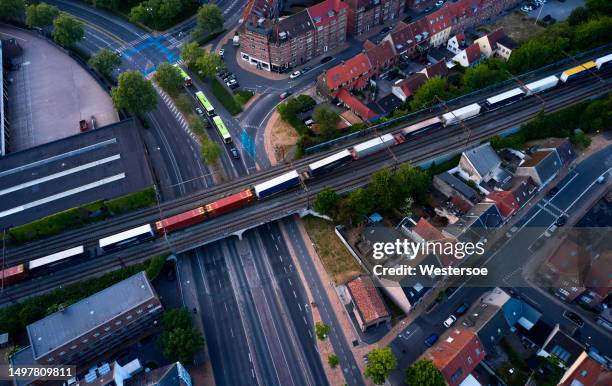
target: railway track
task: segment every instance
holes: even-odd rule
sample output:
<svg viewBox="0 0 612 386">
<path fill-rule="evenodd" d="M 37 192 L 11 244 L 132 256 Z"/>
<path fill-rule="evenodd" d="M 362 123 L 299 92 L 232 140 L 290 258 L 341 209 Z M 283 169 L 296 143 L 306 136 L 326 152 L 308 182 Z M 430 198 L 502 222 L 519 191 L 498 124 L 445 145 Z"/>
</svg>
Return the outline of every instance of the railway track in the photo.
<svg viewBox="0 0 612 386">
<path fill-rule="evenodd" d="M 346 170 L 337 170 L 322 178 L 311 181 L 308 185 L 308 193 L 303 190 L 290 192 L 277 196 L 274 201 L 263 201 L 174 234 L 118 252 L 89 260 L 62 270 L 50 275 L 33 279 L 5 289 L 0 295 L 0 306 L 5 306 L 12 303 L 80 280 L 102 274 L 112 269 L 141 262 L 154 255 L 171 251 L 177 253 L 225 237 L 240 229 L 250 228 L 272 220 L 269 207 L 273 206 L 278 219 L 308 206 L 309 199 L 326 186 L 332 186 L 339 192 L 346 192 L 367 184 L 373 172 L 385 166 L 392 166 L 398 163 L 410 162 L 416 164 L 435 159 L 450 153 L 462 150 L 467 145 L 474 144 L 531 119 L 541 111 L 552 112 L 585 99 L 594 97 L 610 90 L 609 80 L 606 76 L 605 84 L 594 87 L 584 87 L 593 82 L 576 82 L 573 86 L 557 90 L 553 98 L 544 99 L 545 106 L 541 108 L 534 106 L 532 98 L 528 106 L 518 102 L 503 109 L 503 115 L 495 112 L 478 117 L 466 122 L 467 126 L 485 129 L 472 129 L 472 134 L 466 133 L 463 127 L 452 130 L 440 130 L 424 137 L 409 141 L 392 149 L 394 156 L 385 151 L 359 161 L 359 168 L 350 168 L 353 172 L 351 178 L 346 178 Z M 451 138 L 458 138 L 450 145 L 431 151 L 426 147 Z M 193 208 L 194 204 L 190 201 L 177 207 L 179 211 Z M 88 233 L 86 246 L 94 246 L 96 239 Z M 515 118 L 507 120 L 501 125 L 494 124 L 504 117 L 510 117 L 517 114 Z M 122 229 L 129 226 L 124 222 L 120 222 Z M 146 221 L 139 219 L 135 225 L 139 225 Z M 524 110 L 531 110 L 527 113 L 516 114 Z M 245 185 L 237 185 L 238 190 Z M 106 234 L 114 232 L 107 229 Z M 334 183 L 339 178 L 344 180 Z"/>
</svg>

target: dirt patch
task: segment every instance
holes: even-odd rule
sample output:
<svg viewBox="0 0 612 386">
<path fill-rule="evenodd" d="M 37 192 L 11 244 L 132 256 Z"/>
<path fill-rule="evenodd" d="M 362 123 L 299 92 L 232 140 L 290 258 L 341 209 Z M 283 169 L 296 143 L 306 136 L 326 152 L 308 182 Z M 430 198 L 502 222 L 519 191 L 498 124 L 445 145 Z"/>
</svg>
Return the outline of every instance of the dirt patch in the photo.
<svg viewBox="0 0 612 386">
<path fill-rule="evenodd" d="M 281 119 L 279 114 L 275 111 L 270 118 L 264 130 L 264 141 L 266 152 L 272 166 L 273 166 L 286 159 L 290 158 L 295 150 L 295 146 L 299 138 L 298 134 L 293 127 Z"/>
<path fill-rule="evenodd" d="M 518 11 L 517 12 L 513 12 L 501 18 L 490 24 L 480 27 L 479 30 L 489 32 L 501 27 L 503 27 L 505 33 L 519 44 L 524 42 L 532 38 L 546 28 L 536 24 L 534 19 Z"/>
<path fill-rule="evenodd" d="M 316 250 L 324 265 L 326 270 L 332 277 L 336 284 L 344 284 L 364 272 L 355 259 L 341 242 L 335 233 L 333 224 L 325 220 L 309 216 L 303 219 L 308 234 L 314 243 Z"/>
</svg>

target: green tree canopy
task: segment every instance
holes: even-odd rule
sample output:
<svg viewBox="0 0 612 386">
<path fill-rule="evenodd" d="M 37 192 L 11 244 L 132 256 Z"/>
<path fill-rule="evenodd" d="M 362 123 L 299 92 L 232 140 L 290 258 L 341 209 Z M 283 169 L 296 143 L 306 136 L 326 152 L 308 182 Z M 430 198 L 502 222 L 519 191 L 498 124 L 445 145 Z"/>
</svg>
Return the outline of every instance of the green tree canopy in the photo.
<svg viewBox="0 0 612 386">
<path fill-rule="evenodd" d="M 53 35 L 54 40 L 59 44 L 65 47 L 71 47 L 74 45 L 84 37 L 84 32 L 83 23 L 78 20 L 69 14 L 61 11 L 58 16 L 54 19 L 53 24 L 54 28 Z"/>
<path fill-rule="evenodd" d="M 483 88 L 502 81 L 506 79 L 506 75 L 504 69 L 505 65 L 506 64 L 496 59 L 490 59 L 474 67 L 467 68 L 461 78 L 461 91 L 466 93 Z"/>
<path fill-rule="evenodd" d="M 314 115 L 314 121 L 318 124 L 321 136 L 323 140 L 329 140 L 335 138 L 338 132 L 337 126 L 340 121 L 340 117 L 338 113 L 329 109 L 324 107 L 320 107 L 315 110 Z"/>
<path fill-rule="evenodd" d="M 575 26 L 581 24 L 585 22 L 590 18 L 590 14 L 588 10 L 584 7 L 582 6 L 578 6 L 580 7 L 575 8 L 570 14 L 567 20 L 569 25 L 571 26 Z"/>
<path fill-rule="evenodd" d="M 217 69 L 224 67 L 224 63 L 218 54 L 209 52 L 203 49 L 201 53 L 195 62 L 195 67 L 199 74 L 207 78 L 213 78 L 217 72 Z"/>
<path fill-rule="evenodd" d="M 337 367 L 339 363 L 339 361 L 337 355 L 333 354 L 328 357 L 328 363 L 332 369 Z"/>
<path fill-rule="evenodd" d="M 431 360 L 418 360 L 406 369 L 406 374 L 405 383 L 410 386 L 445 386 L 446 383 L 441 372 L 435 366 Z"/>
<path fill-rule="evenodd" d="M 129 14 L 129 17 L 132 22 L 142 23 L 155 29 L 164 29 L 172 25 L 172 24 L 184 10 L 185 7 L 189 5 L 189 1 L 177 0 L 148 0 L 139 4 L 132 8 Z"/>
<path fill-rule="evenodd" d="M 176 329 L 162 331 L 158 341 L 163 356 L 171 360 L 178 361 L 185 363 L 189 363 L 193 362 L 196 353 L 203 347 L 204 343 L 203 339 L 200 333 L 193 328 L 183 329 L 185 328 L 174 328 Z"/>
<path fill-rule="evenodd" d="M 411 108 L 416 111 L 433 105 L 439 103 L 438 98 L 445 100 L 449 96 L 447 80 L 438 76 L 434 76 L 428 80 L 418 88 L 414 94 L 411 104 Z"/>
<path fill-rule="evenodd" d="M 327 187 L 317 194 L 314 201 L 313 208 L 319 213 L 331 216 L 340 201 L 340 197 L 331 187 Z"/>
<path fill-rule="evenodd" d="M 197 26 L 196 28 L 198 32 L 202 33 L 206 32 L 210 33 L 218 31 L 222 29 L 224 21 L 223 14 L 220 8 L 215 4 L 205 4 L 198 9 L 197 16 Z"/>
<path fill-rule="evenodd" d="M 153 110 L 157 104 L 157 94 L 150 81 L 145 78 L 139 71 L 133 70 L 122 72 L 119 78 L 117 87 L 113 87 L 111 91 L 111 96 L 115 106 L 120 109 L 124 108 L 133 113 L 139 114 Z"/>
<path fill-rule="evenodd" d="M 216 143 L 209 139 L 202 142 L 201 148 L 201 152 L 203 160 L 208 164 L 213 164 L 218 161 L 222 151 L 221 147 Z"/>
<path fill-rule="evenodd" d="M 26 10 L 26 25 L 30 27 L 41 27 L 39 28 L 50 26 L 53 24 L 53 20 L 59 15 L 59 10 L 57 7 L 44 3 L 40 3 L 38 4 L 33 4 L 28 6 Z"/>
<path fill-rule="evenodd" d="M 113 70 L 117 68 L 121 65 L 121 58 L 119 54 L 108 49 L 103 48 L 91 57 L 89 61 L 89 65 L 96 69 L 98 72 L 110 80 Z"/>
<path fill-rule="evenodd" d="M 364 221 L 364 217 L 371 213 L 375 209 L 376 205 L 375 197 L 365 188 L 360 188 L 350 192 L 347 197 L 347 204 L 350 209 L 351 216 L 352 216 L 351 220 L 359 223 Z"/>
<path fill-rule="evenodd" d="M 366 377 L 371 379 L 374 384 L 381 385 L 385 382 L 391 372 L 397 365 L 397 360 L 390 348 L 379 348 L 371 350 L 368 354 L 368 358 L 369 364 L 364 373 Z"/>
<path fill-rule="evenodd" d="M 196 61 L 202 54 L 204 50 L 195 42 L 191 42 L 184 45 L 181 50 L 181 57 L 186 64 L 191 68 L 195 68 Z"/>
<path fill-rule="evenodd" d="M 327 325 L 321 322 L 317 322 L 315 326 L 315 333 L 319 340 L 324 340 L 327 335 L 328 335 L 330 331 L 330 327 Z"/>
<path fill-rule="evenodd" d="M 612 3 L 608 0 L 586 0 L 586 7 L 588 11 L 597 14 L 611 16 L 612 14 Z"/>
<path fill-rule="evenodd" d="M 158 66 L 154 75 L 154 80 L 158 83 L 160 87 L 170 95 L 174 97 L 178 95 L 181 91 L 184 84 L 184 80 L 179 69 L 165 61 Z"/>
<path fill-rule="evenodd" d="M 0 20 L 11 21 L 18 21 L 22 20 L 25 10 L 25 5 L 23 0 L 0 0 Z"/>
<path fill-rule="evenodd" d="M 162 317 L 162 325 L 164 329 L 172 330 L 178 328 L 187 329 L 192 326 L 192 321 L 190 311 L 186 308 L 175 308 L 173 309 L 169 309 L 165 311 Z"/>
</svg>

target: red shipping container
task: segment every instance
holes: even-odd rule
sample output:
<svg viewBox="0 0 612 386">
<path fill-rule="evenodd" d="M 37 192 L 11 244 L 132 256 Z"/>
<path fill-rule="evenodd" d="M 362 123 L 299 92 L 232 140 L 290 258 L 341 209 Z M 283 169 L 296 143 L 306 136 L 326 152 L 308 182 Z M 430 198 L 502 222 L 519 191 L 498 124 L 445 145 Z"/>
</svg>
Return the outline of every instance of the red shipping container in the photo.
<svg viewBox="0 0 612 386">
<path fill-rule="evenodd" d="M 205 220 L 205 211 L 203 207 L 198 207 L 198 208 L 169 217 L 161 221 L 156 221 L 155 226 L 156 232 L 163 235 L 165 227 L 166 232 L 171 232 L 196 224 Z"/>
<path fill-rule="evenodd" d="M 24 279 L 29 275 L 26 269 L 24 264 L 20 264 L 14 267 L 10 267 L 4 270 L 0 271 L 0 280 L 3 280 L 3 284 L 6 286 L 20 281 Z"/>
<path fill-rule="evenodd" d="M 223 214 L 239 208 L 244 206 L 253 201 L 255 197 L 250 189 L 223 198 L 209 204 L 205 206 L 207 214 L 213 216 Z"/>
</svg>

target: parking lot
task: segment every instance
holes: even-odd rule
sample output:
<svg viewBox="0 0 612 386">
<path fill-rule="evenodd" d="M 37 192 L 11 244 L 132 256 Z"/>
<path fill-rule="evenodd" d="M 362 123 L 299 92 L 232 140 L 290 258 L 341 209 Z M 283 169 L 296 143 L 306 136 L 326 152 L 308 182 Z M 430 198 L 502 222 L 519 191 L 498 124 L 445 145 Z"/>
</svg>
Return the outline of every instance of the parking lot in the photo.
<svg viewBox="0 0 612 386">
<path fill-rule="evenodd" d="M 102 126 L 119 121 L 110 96 L 84 69 L 61 50 L 38 36 L 16 28 L 1 26 L 0 31 L 0 38 L 5 39 L 15 38 L 23 50 L 23 55 L 17 60 L 18 68 L 7 75 L 9 81 L 7 110 L 11 125 L 11 152 L 19 151 L 79 133 L 79 121 L 85 119 L 91 123 L 91 116 L 95 117 L 97 126 Z"/>
<path fill-rule="evenodd" d="M 558 21 L 562 21 L 566 19 L 570 14 L 574 8 L 584 5 L 584 0 L 566 0 L 562 2 L 557 0 L 549 0 L 540 7 L 534 7 L 534 9 L 527 14 L 531 17 L 536 18 L 540 20 L 546 17 L 546 15 L 550 15 L 550 16 Z"/>
</svg>

